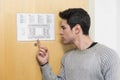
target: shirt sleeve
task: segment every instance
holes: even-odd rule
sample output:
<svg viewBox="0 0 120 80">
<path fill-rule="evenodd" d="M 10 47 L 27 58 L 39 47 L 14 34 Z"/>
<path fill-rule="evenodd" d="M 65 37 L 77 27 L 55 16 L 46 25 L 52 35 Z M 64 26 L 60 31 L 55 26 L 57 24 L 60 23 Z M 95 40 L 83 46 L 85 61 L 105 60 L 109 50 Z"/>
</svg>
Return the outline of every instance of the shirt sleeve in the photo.
<svg viewBox="0 0 120 80">
<path fill-rule="evenodd" d="M 61 71 L 59 75 L 60 76 L 55 75 L 52 70 L 49 64 L 44 65 L 46 66 L 41 67 L 43 80 L 65 80 L 65 74 L 63 64 L 61 70 Z"/>
<path fill-rule="evenodd" d="M 120 80 L 120 60 L 117 54 L 117 53 L 114 52 L 114 51 L 110 51 L 106 53 L 105 54 L 105 55 L 101 57 L 103 57 L 102 60 L 102 71 L 104 78 L 104 80 Z"/>
</svg>

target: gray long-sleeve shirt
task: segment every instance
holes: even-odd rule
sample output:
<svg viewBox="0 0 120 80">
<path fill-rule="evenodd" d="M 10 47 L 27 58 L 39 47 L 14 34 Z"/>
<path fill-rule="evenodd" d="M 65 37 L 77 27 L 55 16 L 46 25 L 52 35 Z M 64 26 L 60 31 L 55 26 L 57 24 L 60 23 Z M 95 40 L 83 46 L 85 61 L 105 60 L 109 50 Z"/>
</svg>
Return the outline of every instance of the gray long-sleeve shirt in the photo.
<svg viewBox="0 0 120 80">
<path fill-rule="evenodd" d="M 71 50 L 66 53 L 65 54 L 62 60 L 62 68 L 59 76 L 57 76 L 53 73 L 51 68 L 49 64 L 44 65 L 46 66 L 41 67 L 41 68 L 43 75 L 43 80 L 120 80 L 120 61 L 118 56 L 114 51 L 107 47 L 98 43 L 94 46 L 88 49 L 84 50 L 81 50 L 83 51 L 77 49 Z"/>
</svg>

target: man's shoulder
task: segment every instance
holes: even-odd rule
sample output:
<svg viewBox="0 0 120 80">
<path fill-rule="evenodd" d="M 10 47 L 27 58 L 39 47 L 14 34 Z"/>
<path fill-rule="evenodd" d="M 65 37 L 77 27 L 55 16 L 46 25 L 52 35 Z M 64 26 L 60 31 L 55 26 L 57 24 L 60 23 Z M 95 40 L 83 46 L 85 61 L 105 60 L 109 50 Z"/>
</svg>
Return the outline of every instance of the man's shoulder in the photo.
<svg viewBox="0 0 120 80">
<path fill-rule="evenodd" d="M 105 54 L 103 53 L 110 54 L 116 54 L 116 51 L 109 47 L 105 45 L 101 44 L 98 43 L 98 47 L 96 49 L 97 52 L 101 54 Z"/>
<path fill-rule="evenodd" d="M 112 59 L 110 60 L 114 59 L 118 59 L 119 57 L 116 51 L 111 48 L 107 46 L 102 44 L 97 44 L 99 45 L 96 49 L 97 56 L 98 55 L 101 59 L 102 60 L 106 59 L 104 60 L 108 59 Z"/>
</svg>

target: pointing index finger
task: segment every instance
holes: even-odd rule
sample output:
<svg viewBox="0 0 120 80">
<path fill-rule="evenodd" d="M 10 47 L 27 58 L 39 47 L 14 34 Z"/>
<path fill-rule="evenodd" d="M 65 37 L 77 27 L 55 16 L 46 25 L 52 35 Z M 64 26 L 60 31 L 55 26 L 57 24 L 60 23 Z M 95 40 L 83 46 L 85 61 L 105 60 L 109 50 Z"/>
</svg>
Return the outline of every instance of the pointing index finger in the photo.
<svg viewBox="0 0 120 80">
<path fill-rule="evenodd" d="M 39 49 L 40 47 L 40 42 L 41 41 L 37 40 L 37 45 Z"/>
</svg>

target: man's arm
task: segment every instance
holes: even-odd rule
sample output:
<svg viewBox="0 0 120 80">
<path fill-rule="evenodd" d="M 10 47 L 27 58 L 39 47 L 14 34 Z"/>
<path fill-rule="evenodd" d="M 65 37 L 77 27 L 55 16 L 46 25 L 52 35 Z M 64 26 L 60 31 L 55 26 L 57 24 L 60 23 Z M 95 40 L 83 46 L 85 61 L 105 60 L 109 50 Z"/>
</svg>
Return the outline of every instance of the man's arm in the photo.
<svg viewBox="0 0 120 80">
<path fill-rule="evenodd" d="M 64 69 L 63 65 L 59 76 L 56 76 L 53 72 L 49 64 L 47 64 L 42 67 L 41 68 L 43 80 L 65 80 L 65 75 Z"/>
<path fill-rule="evenodd" d="M 59 76 L 56 76 L 53 72 L 48 62 L 49 54 L 49 52 L 47 48 L 43 47 L 40 45 L 40 41 L 38 40 L 37 39 L 37 43 L 38 49 L 39 49 L 37 54 L 36 57 L 39 64 L 40 65 L 43 77 L 43 80 L 65 80 L 64 73 L 64 66 L 62 63 L 62 67 L 61 72 Z"/>
<path fill-rule="evenodd" d="M 110 51 L 110 52 L 105 54 L 105 55 L 102 59 L 102 72 L 105 80 L 120 80 L 120 60 L 117 54 L 118 53 L 113 52 L 115 51 Z"/>
<path fill-rule="evenodd" d="M 105 76 L 105 80 L 120 80 L 120 62 L 117 61 L 117 63 L 116 61 L 114 65 L 110 65 L 112 66 L 106 70 Z"/>
</svg>

